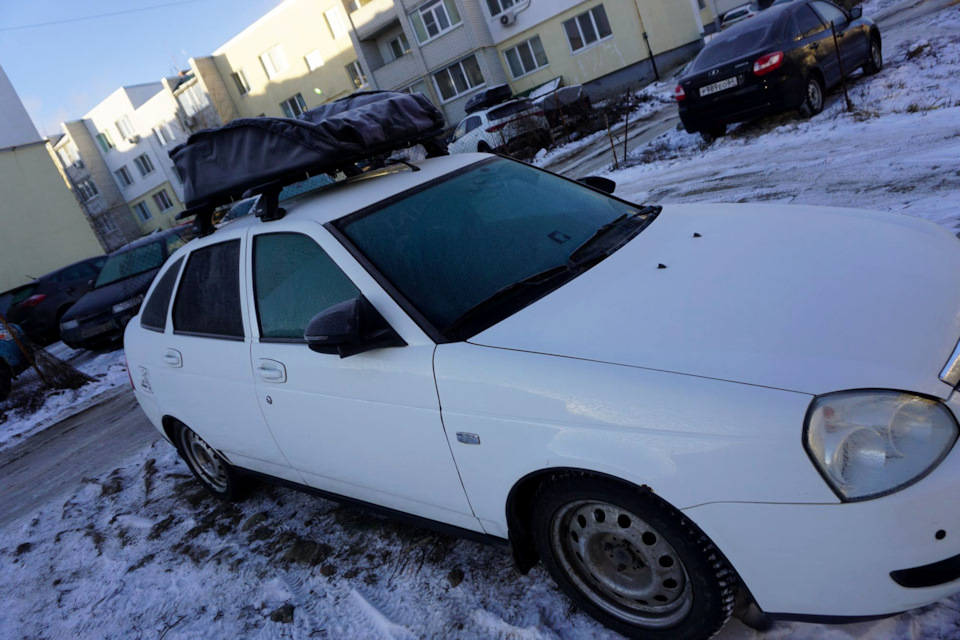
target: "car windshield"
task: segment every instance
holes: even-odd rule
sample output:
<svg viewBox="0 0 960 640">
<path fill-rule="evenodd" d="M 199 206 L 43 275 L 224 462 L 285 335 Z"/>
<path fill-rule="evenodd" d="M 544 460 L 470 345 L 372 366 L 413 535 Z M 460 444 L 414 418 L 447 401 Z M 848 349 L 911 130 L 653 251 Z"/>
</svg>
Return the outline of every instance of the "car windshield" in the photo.
<svg viewBox="0 0 960 640">
<path fill-rule="evenodd" d="M 640 222 L 648 218 L 640 208 L 552 174 L 510 160 L 496 159 L 476 164 L 380 208 L 337 220 L 335 225 L 436 330 L 443 332 L 474 308 L 507 288 L 555 269 L 563 272 L 572 261 L 597 255 L 595 251 L 584 257 L 578 248 L 596 237 L 603 226 L 618 232 L 621 222 L 631 217 Z"/>
<path fill-rule="evenodd" d="M 139 246 L 110 256 L 99 275 L 94 288 L 99 288 L 146 272 L 161 267 L 164 260 L 162 246 L 162 239 L 145 245 Z"/>
<path fill-rule="evenodd" d="M 711 41 L 700 53 L 694 61 L 690 69 L 695 72 L 702 71 L 741 55 L 747 54 L 763 45 L 772 29 L 770 24 L 764 24 L 754 28 L 732 29 L 727 35 L 727 32 Z M 748 21 L 753 22 L 758 19 Z"/>
<path fill-rule="evenodd" d="M 491 120 L 497 120 L 509 117 L 525 111 L 531 110 L 534 106 L 529 102 L 521 101 L 502 106 L 492 110 L 488 114 L 488 118 Z"/>
</svg>

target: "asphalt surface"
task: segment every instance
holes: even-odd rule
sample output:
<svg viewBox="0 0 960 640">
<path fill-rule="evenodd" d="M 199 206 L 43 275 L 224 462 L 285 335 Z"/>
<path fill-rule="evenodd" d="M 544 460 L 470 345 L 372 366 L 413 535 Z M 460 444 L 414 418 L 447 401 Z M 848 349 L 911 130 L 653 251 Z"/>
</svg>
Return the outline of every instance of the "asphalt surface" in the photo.
<svg viewBox="0 0 960 640">
<path fill-rule="evenodd" d="M 107 394 L 106 400 L 43 431 L 0 453 L 0 526 L 4 526 L 30 515 L 37 509 L 67 494 L 88 477 L 95 477 L 112 470 L 126 458 L 161 438 L 139 407 L 131 389 L 125 387 Z"/>
</svg>

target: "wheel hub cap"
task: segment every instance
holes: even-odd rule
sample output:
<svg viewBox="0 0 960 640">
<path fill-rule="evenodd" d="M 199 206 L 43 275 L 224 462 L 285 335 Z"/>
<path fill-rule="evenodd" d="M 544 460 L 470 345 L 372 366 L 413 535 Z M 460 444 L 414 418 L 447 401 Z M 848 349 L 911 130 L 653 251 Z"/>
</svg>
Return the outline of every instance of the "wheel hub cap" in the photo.
<svg viewBox="0 0 960 640">
<path fill-rule="evenodd" d="M 193 432 L 189 431 L 183 436 L 184 446 L 184 451 L 188 460 L 196 470 L 203 480 L 216 490 L 221 492 L 226 491 L 228 483 L 225 467 L 215 451 Z"/>
</svg>

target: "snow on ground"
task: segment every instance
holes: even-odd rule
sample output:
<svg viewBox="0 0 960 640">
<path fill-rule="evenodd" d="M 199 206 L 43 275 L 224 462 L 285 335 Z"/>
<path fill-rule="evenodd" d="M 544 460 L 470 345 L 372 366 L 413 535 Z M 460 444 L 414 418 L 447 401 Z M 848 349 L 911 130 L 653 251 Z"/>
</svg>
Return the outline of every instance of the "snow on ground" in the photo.
<svg viewBox="0 0 960 640">
<path fill-rule="evenodd" d="M 98 354 L 90 352 L 73 350 L 59 342 L 47 348 L 48 353 L 72 365 L 95 380 L 76 390 L 61 390 L 46 394 L 38 408 L 34 406 L 33 398 L 35 393 L 42 392 L 43 387 L 32 370 L 27 370 L 15 381 L 11 397 L 0 405 L 0 452 L 15 445 L 28 437 L 101 401 L 104 394 L 129 383 L 126 365 L 122 350 Z M 31 401 L 23 402 L 25 396 L 31 396 Z"/>
</svg>

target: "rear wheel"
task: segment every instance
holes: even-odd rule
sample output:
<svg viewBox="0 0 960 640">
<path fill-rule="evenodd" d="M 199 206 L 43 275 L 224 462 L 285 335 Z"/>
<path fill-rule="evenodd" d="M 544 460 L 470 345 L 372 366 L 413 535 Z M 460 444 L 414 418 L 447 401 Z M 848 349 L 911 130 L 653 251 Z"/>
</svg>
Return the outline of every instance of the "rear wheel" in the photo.
<svg viewBox="0 0 960 640">
<path fill-rule="evenodd" d="M 4 361 L 0 360 L 0 402 L 5 401 L 10 395 L 12 388 L 12 373 L 10 369 Z"/>
<path fill-rule="evenodd" d="M 709 638 L 725 624 L 733 611 L 735 578 L 729 566 L 705 535 L 682 515 L 648 491 L 625 486 L 603 479 L 586 476 L 571 476 L 549 483 L 538 495 L 531 518 L 534 543 L 549 572 L 565 592 L 590 615 L 615 631 L 633 638 L 672 640 Z"/>
<path fill-rule="evenodd" d="M 870 75 L 878 73 L 883 67 L 883 61 L 881 44 L 877 38 L 873 37 L 870 41 L 870 47 L 868 59 L 864 64 L 862 68 L 865 74 Z"/>
<path fill-rule="evenodd" d="M 823 83 L 817 75 L 809 74 L 805 81 L 804 97 L 800 109 L 801 115 L 808 118 L 816 115 L 821 112 L 824 106 L 824 88 Z"/>
<path fill-rule="evenodd" d="M 480 141 L 478 144 L 478 152 L 483 153 L 491 153 L 491 148 L 488 143 L 484 141 Z"/>
<path fill-rule="evenodd" d="M 726 125 L 718 125 L 701 132 L 701 136 L 706 143 L 711 143 L 717 139 L 726 135 L 727 129 Z"/>
<path fill-rule="evenodd" d="M 223 457 L 190 428 L 182 424 L 178 424 L 175 433 L 175 443 L 181 455 L 194 475 L 213 496 L 225 501 L 234 501 L 242 497 L 242 484 L 241 479 Z"/>
</svg>

